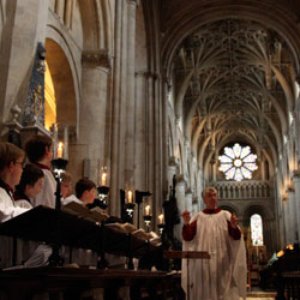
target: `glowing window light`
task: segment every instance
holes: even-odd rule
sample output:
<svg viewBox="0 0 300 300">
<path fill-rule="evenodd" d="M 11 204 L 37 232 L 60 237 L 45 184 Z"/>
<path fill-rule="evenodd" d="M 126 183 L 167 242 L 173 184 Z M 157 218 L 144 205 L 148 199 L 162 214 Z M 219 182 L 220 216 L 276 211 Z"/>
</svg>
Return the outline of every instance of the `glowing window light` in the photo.
<svg viewBox="0 0 300 300">
<path fill-rule="evenodd" d="M 252 154 L 249 146 L 242 146 L 237 143 L 232 147 L 225 147 L 223 155 L 219 156 L 220 165 L 219 170 L 225 174 L 225 179 L 230 180 L 241 181 L 245 179 L 252 179 L 252 172 L 258 169 L 256 162 L 258 155 Z"/>
<path fill-rule="evenodd" d="M 256 214 L 255 214 L 251 216 L 250 221 L 251 229 L 251 233 L 252 245 L 255 246 L 261 246 L 264 244 L 263 239 L 263 233 L 262 218 L 260 215 Z"/>
</svg>

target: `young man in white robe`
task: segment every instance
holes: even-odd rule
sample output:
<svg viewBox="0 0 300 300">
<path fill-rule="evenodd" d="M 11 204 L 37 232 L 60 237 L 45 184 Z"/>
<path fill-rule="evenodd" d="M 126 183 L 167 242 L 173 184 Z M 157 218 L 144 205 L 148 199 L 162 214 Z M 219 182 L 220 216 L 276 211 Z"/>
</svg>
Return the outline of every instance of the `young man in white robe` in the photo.
<svg viewBox="0 0 300 300">
<path fill-rule="evenodd" d="M 25 146 L 25 150 L 29 160 L 31 163 L 37 166 L 43 171 L 44 175 L 44 185 L 42 190 L 32 201 L 33 206 L 43 205 L 51 208 L 55 208 L 55 199 L 56 185 L 56 181 L 51 169 L 51 162 L 53 157 L 52 140 L 50 137 L 44 136 L 36 136 L 28 141 Z"/>
<path fill-rule="evenodd" d="M 183 240 L 183 251 L 205 251 L 209 253 L 211 259 L 190 259 L 188 270 L 186 260 L 182 260 L 182 286 L 189 298 L 188 300 L 237 300 L 246 298 L 246 272 L 247 274 L 245 246 L 238 223 L 237 217 L 227 211 L 224 211 L 217 207 L 217 192 L 215 188 L 211 187 L 207 187 L 204 192 L 204 201 L 206 208 L 198 213 L 192 218 L 188 211 L 183 212 L 182 216 L 184 224 L 182 232 Z"/>
</svg>

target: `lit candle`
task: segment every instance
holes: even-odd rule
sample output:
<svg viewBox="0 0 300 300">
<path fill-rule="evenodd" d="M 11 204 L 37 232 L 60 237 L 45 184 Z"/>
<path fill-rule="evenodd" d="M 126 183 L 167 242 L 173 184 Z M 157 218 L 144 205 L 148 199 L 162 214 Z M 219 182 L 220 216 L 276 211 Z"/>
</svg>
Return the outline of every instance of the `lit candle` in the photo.
<svg viewBox="0 0 300 300">
<path fill-rule="evenodd" d="M 58 143 L 57 152 L 57 158 L 62 158 L 63 156 L 63 152 L 64 144 L 61 142 Z"/>
<path fill-rule="evenodd" d="M 164 222 L 164 216 L 165 215 L 161 214 L 158 216 L 159 222 L 159 224 L 163 224 Z"/>
<path fill-rule="evenodd" d="M 129 190 L 127 194 L 127 203 L 132 203 L 133 199 L 133 195 L 131 190 Z"/>
<path fill-rule="evenodd" d="M 145 208 L 145 215 L 148 216 L 150 215 L 150 209 L 151 209 L 150 205 L 147 205 Z"/>
<path fill-rule="evenodd" d="M 105 172 L 103 172 L 101 178 L 101 184 L 102 186 L 106 186 L 107 182 L 106 184 L 107 178 L 107 173 Z"/>
</svg>

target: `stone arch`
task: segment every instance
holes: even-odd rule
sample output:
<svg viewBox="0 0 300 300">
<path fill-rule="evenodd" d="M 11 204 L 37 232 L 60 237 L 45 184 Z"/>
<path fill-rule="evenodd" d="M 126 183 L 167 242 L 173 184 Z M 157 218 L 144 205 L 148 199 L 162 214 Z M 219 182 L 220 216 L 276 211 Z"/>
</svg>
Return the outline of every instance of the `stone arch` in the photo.
<svg viewBox="0 0 300 300">
<path fill-rule="evenodd" d="M 249 226 L 250 218 L 253 214 L 259 214 L 264 219 L 262 220 L 269 219 L 272 217 L 269 213 L 268 213 L 266 208 L 262 205 L 254 204 L 255 205 L 250 205 L 247 207 L 245 209 L 243 213 L 244 226 Z"/>
<path fill-rule="evenodd" d="M 111 16 L 112 9 L 110 0 L 96 1 L 98 0 L 93 0 L 91 1 L 78 1 L 80 13 L 82 19 L 83 41 L 83 49 L 88 50 L 105 49 L 112 52 L 112 35 L 113 37 L 112 28 L 112 14 Z"/>
</svg>

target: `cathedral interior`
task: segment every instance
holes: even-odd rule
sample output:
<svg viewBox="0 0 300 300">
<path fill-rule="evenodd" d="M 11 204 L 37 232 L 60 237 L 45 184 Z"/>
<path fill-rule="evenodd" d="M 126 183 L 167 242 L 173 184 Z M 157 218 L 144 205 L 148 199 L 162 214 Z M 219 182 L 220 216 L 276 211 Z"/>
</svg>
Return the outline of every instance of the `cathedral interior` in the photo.
<svg viewBox="0 0 300 300">
<path fill-rule="evenodd" d="M 164 204 L 174 192 L 179 213 L 188 210 L 195 213 L 203 208 L 202 192 L 205 186 L 213 186 L 217 188 L 220 207 L 237 215 L 244 235 L 249 258 L 265 263 L 275 253 L 287 245 L 299 242 L 300 219 L 300 3 L 296 0 L 110 0 L 0 0 L 0 123 L 1 141 L 11 141 L 22 147 L 30 136 L 40 134 L 51 136 L 56 144 L 56 156 L 63 146 L 62 156 L 68 160 L 68 170 L 76 180 L 83 177 L 90 178 L 100 185 L 104 169 L 106 183 L 109 188 L 108 213 L 120 217 L 120 191 L 149 191 L 152 195 L 146 199 L 151 209 L 151 230 L 157 230 Z M 143 203 L 134 208 L 133 223 L 145 227 Z M 174 227 L 174 235 L 180 240 L 181 223 Z"/>
</svg>

